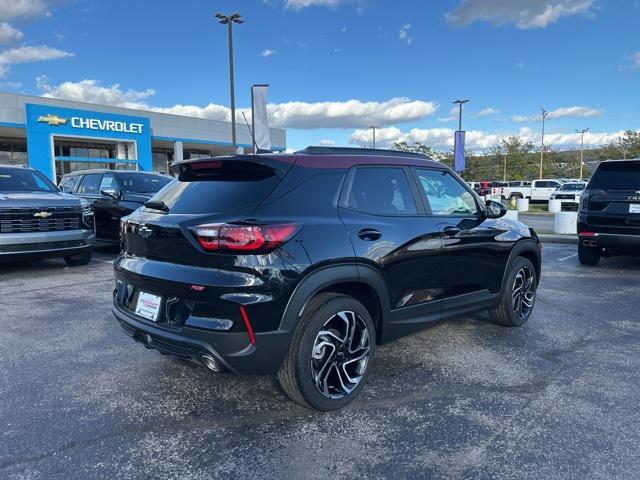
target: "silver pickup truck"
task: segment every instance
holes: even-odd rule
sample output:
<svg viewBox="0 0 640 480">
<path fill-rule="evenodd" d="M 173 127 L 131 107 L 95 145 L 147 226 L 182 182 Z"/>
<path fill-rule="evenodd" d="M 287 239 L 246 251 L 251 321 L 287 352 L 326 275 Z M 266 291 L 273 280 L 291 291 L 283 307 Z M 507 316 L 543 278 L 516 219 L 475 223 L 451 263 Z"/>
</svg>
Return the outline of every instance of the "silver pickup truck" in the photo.
<svg viewBox="0 0 640 480">
<path fill-rule="evenodd" d="M 85 200 L 62 192 L 40 172 L 34 169 L 18 166 L 0 165 L 0 262 L 10 262 L 27 261 L 55 257 L 63 257 L 68 265 L 73 266 L 87 264 L 91 259 L 95 240 L 93 212 L 89 203 Z"/>
</svg>

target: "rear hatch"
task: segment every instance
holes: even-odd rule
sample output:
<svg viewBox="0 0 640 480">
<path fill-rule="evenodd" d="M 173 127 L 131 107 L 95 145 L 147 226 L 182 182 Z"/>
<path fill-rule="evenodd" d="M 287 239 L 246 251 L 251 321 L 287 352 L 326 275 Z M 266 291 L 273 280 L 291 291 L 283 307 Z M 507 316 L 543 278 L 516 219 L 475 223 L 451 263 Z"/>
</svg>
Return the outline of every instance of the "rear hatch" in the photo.
<svg viewBox="0 0 640 480">
<path fill-rule="evenodd" d="M 615 161 L 601 163 L 590 181 L 586 191 L 582 198 L 583 208 L 588 207 L 587 223 L 602 233 L 625 234 L 640 235 L 640 161 Z"/>
<path fill-rule="evenodd" d="M 171 169 L 179 176 L 168 185 L 146 202 L 144 207 L 131 214 L 123 224 L 123 248 L 126 253 L 134 256 L 194 266 L 218 267 L 226 255 L 204 251 L 195 234 L 195 227 L 202 225 L 235 224 L 250 221 L 251 215 L 279 184 L 292 165 L 269 157 L 255 156 L 234 156 L 192 160 L 174 163 Z"/>
</svg>

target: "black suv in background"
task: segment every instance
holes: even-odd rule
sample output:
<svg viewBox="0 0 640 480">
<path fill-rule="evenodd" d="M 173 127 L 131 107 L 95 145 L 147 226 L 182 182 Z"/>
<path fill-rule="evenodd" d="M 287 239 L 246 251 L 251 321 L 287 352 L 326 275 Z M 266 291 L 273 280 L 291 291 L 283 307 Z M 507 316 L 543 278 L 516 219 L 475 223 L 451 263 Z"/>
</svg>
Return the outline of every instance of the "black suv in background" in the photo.
<svg viewBox="0 0 640 480">
<path fill-rule="evenodd" d="M 0 165 L 0 261 L 11 262 L 32 260 L 55 257 L 64 257 L 67 264 L 73 266 L 87 264 L 91 259 L 95 240 L 93 214 L 89 202 L 61 192 L 42 173 L 37 170 L 20 166 Z"/>
<path fill-rule="evenodd" d="M 247 374 L 277 373 L 285 392 L 300 404 L 325 411 L 341 407 L 357 396 L 371 370 L 376 345 L 417 331 L 441 319 L 479 310 L 489 310 L 494 321 L 507 326 L 523 325 L 531 316 L 540 275 L 541 251 L 537 235 L 524 224 L 501 218 L 507 210 L 495 201 L 483 205 L 475 193 L 449 168 L 416 154 L 376 150 L 311 147 L 295 154 L 240 155 L 183 161 L 171 165 L 178 178 L 123 221 L 123 250 L 115 262 L 114 314 L 126 333 L 147 347 L 198 362 L 215 372 L 224 369 Z"/>
<path fill-rule="evenodd" d="M 62 191 L 75 194 L 91 203 L 95 216 L 96 240 L 102 244 L 120 244 L 120 219 L 141 206 L 163 187 L 171 181 L 172 177 L 152 172 L 130 171 L 116 171 L 105 169 L 97 169 L 74 172 L 63 176 L 59 185 Z"/>
<path fill-rule="evenodd" d="M 600 164 L 581 195 L 577 229 L 579 237 L 578 255 L 581 263 L 587 265 L 597 265 L 601 257 L 623 254 L 640 254 L 640 160 L 623 160 L 619 161 L 605 161 Z"/>
</svg>

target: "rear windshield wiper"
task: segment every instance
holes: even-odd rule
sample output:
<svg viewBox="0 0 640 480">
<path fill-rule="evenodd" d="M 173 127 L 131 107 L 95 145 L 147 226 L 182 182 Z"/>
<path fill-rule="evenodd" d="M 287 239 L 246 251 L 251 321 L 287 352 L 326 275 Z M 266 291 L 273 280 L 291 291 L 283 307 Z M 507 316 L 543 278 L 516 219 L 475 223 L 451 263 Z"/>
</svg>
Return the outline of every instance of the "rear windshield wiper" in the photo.
<svg viewBox="0 0 640 480">
<path fill-rule="evenodd" d="M 149 201 L 144 203 L 144 206 L 148 208 L 162 211 L 167 212 L 169 212 L 170 208 L 162 201 L 156 201 L 158 200 L 154 201 Z"/>
</svg>

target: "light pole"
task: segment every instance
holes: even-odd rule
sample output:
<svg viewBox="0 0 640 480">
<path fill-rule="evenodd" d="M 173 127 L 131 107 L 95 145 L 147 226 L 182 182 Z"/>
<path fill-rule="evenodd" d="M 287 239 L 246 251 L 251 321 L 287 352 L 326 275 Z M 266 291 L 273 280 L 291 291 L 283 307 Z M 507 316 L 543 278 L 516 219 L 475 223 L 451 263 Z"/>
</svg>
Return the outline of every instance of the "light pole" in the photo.
<svg viewBox="0 0 640 480">
<path fill-rule="evenodd" d="M 372 148 L 375 149 L 376 147 L 376 130 L 378 127 L 374 125 L 370 125 L 372 126 L 368 127 L 372 129 Z"/>
<path fill-rule="evenodd" d="M 587 129 L 577 130 L 576 128 L 576 132 L 581 134 L 581 138 L 580 159 L 580 180 L 582 180 L 583 176 L 584 157 L 583 153 L 584 147 L 584 136 L 589 130 L 589 128 L 585 128 Z"/>
<path fill-rule="evenodd" d="M 507 174 L 507 155 L 506 150 L 504 154 L 503 173 L 503 182 L 506 182 Z"/>
<path fill-rule="evenodd" d="M 542 127 L 541 144 L 541 150 L 539 178 L 542 179 L 543 177 L 543 170 L 544 150 L 544 138 L 545 120 L 549 114 L 550 113 L 543 108 L 541 108 Z"/>
<path fill-rule="evenodd" d="M 468 98 L 463 100 L 461 99 L 457 99 L 452 103 L 460 105 L 459 106 L 459 127 L 458 131 L 462 131 L 462 108 L 465 103 L 469 102 Z"/>
<path fill-rule="evenodd" d="M 242 24 L 244 21 L 239 13 L 234 13 L 230 16 L 224 15 L 221 13 L 216 13 L 215 17 L 219 19 L 220 24 L 227 25 L 228 31 L 229 66 L 230 82 L 230 104 L 231 112 L 232 134 L 232 142 L 234 153 L 236 153 L 237 145 L 236 131 L 235 112 L 234 74 L 233 57 L 233 42 L 232 27 L 233 23 Z"/>
</svg>

